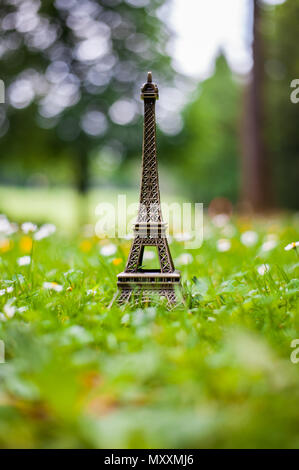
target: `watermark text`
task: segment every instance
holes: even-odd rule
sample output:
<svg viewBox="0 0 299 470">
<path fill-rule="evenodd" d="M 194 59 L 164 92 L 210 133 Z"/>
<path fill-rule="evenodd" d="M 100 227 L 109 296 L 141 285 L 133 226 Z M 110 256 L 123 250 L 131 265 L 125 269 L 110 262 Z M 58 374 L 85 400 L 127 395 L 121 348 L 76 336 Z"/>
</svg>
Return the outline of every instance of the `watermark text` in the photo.
<svg viewBox="0 0 299 470">
<path fill-rule="evenodd" d="M 160 204 L 135 203 L 127 204 L 126 195 L 119 194 L 117 200 L 116 204 L 108 202 L 102 202 L 97 205 L 95 212 L 98 219 L 95 228 L 95 232 L 99 238 L 129 238 L 132 234 L 132 227 L 134 227 L 135 234 L 142 238 L 165 236 L 172 235 L 184 242 L 185 249 L 197 249 L 203 244 L 203 204 L 186 202 L 184 203 L 173 202 L 169 204 L 165 203 L 161 203 L 161 208 L 164 224 L 161 220 Z"/>
</svg>

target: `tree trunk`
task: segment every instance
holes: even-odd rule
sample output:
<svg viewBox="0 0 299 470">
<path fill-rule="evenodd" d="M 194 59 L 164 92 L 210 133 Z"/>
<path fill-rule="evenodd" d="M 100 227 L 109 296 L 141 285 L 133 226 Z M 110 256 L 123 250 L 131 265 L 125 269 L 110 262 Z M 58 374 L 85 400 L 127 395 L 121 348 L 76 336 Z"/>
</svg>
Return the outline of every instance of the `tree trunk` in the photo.
<svg viewBox="0 0 299 470">
<path fill-rule="evenodd" d="M 77 164 L 75 169 L 76 173 L 75 178 L 76 176 L 77 204 L 77 209 L 78 225 L 81 226 L 88 222 L 89 214 L 88 201 L 89 177 L 89 164 L 88 153 L 84 147 L 85 146 L 78 145 Z"/>
<path fill-rule="evenodd" d="M 257 212 L 261 212 L 270 209 L 273 205 L 271 174 L 267 149 L 264 137 L 264 117 L 263 86 L 264 64 L 262 47 L 261 26 L 261 13 L 258 0 L 253 0 L 253 42 L 252 46 L 253 58 L 253 68 L 251 73 L 250 82 L 245 92 L 245 100 L 243 125 L 242 148 L 242 187 L 241 194 L 242 204 L 245 209 Z"/>
<path fill-rule="evenodd" d="M 77 174 L 76 173 L 77 189 L 78 193 L 83 196 L 87 194 L 89 185 L 89 168 L 88 155 L 86 151 L 80 146 L 78 149 L 77 166 L 76 170 Z"/>
</svg>

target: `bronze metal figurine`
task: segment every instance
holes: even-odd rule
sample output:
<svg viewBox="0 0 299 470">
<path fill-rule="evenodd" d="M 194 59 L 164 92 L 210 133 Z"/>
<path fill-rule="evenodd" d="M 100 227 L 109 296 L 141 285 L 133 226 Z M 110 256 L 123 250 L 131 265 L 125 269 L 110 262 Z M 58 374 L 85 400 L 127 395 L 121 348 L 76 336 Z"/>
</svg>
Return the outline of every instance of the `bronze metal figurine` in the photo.
<svg viewBox="0 0 299 470">
<path fill-rule="evenodd" d="M 138 215 L 134 228 L 134 237 L 125 270 L 117 276 L 118 280 L 117 284 L 119 291 L 118 302 L 123 303 L 129 300 L 134 292 L 134 297 L 143 301 L 149 301 L 152 293 L 165 296 L 170 304 L 176 302 L 176 287 L 180 286 L 180 273 L 174 267 L 166 236 L 166 225 L 162 219 L 156 149 L 155 101 L 159 98 L 157 85 L 152 82 L 152 73 L 148 72 L 147 81 L 141 89 L 141 98 L 144 102 L 144 118 L 141 185 Z M 142 263 L 145 245 L 157 247 L 160 269 L 146 270 L 142 268 Z"/>
</svg>

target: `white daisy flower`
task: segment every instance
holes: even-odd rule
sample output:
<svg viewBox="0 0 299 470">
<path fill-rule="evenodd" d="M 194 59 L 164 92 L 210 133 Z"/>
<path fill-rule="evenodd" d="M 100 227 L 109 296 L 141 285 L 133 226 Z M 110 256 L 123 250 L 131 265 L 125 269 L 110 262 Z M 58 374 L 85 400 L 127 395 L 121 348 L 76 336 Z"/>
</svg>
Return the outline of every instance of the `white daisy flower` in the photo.
<svg viewBox="0 0 299 470">
<path fill-rule="evenodd" d="M 257 232 L 250 230 L 245 232 L 241 234 L 241 240 L 242 244 L 249 247 L 250 246 L 252 246 L 256 244 L 258 240 L 258 236 Z"/>
<path fill-rule="evenodd" d="M 220 252 L 225 252 L 230 250 L 231 246 L 231 241 L 228 239 L 218 239 L 217 242 L 216 247 L 217 245 L 217 250 Z"/>
<path fill-rule="evenodd" d="M 10 223 L 9 227 L 6 231 L 6 235 L 10 235 L 17 232 L 19 228 L 18 225 L 19 224 L 14 223 Z"/>
<path fill-rule="evenodd" d="M 112 243 L 105 245 L 101 247 L 100 252 L 103 256 L 109 256 L 114 255 L 117 249 L 116 245 Z"/>
<path fill-rule="evenodd" d="M 97 291 L 97 289 L 95 288 L 93 289 L 88 289 L 87 291 L 87 295 L 96 295 Z"/>
<path fill-rule="evenodd" d="M 15 315 L 16 309 L 17 308 L 13 305 L 12 305 L 15 300 L 15 298 L 14 298 L 12 299 L 11 299 L 4 305 L 3 310 L 4 314 L 6 317 L 7 318 L 11 318 Z"/>
<path fill-rule="evenodd" d="M 22 313 L 28 310 L 28 307 L 26 306 L 22 306 L 24 307 L 20 307 L 16 310 L 20 313 Z"/>
<path fill-rule="evenodd" d="M 265 252 L 270 251 L 276 247 L 277 245 L 277 241 L 273 239 L 274 240 L 269 239 L 262 244 L 261 249 L 261 250 Z"/>
<path fill-rule="evenodd" d="M 19 266 L 24 266 L 29 265 L 31 261 L 31 257 L 27 255 L 22 257 L 21 257 L 17 259 L 17 262 Z"/>
<path fill-rule="evenodd" d="M 286 250 L 284 251 L 289 251 L 293 249 L 294 249 L 299 246 L 299 241 L 295 242 L 293 242 L 289 244 L 287 246 L 286 245 L 284 249 Z"/>
<path fill-rule="evenodd" d="M 187 265 L 193 262 L 193 256 L 189 253 L 183 253 L 177 258 L 176 262 L 180 265 Z"/>
<path fill-rule="evenodd" d="M 216 320 L 216 318 L 210 316 L 206 319 L 208 319 L 208 321 L 215 322 Z"/>
<path fill-rule="evenodd" d="M 30 232 L 35 232 L 37 228 L 37 226 L 31 222 L 26 222 L 21 225 L 21 227 L 22 231 L 26 234 L 28 234 Z"/>
<path fill-rule="evenodd" d="M 44 289 L 53 290 L 57 292 L 61 292 L 63 290 L 63 286 L 55 282 L 45 282 L 44 281 L 43 286 Z"/>
<path fill-rule="evenodd" d="M 228 223 L 230 218 L 229 217 L 227 214 L 216 214 L 212 219 L 213 224 L 217 227 L 219 228 L 223 227 Z"/>
<path fill-rule="evenodd" d="M 6 292 L 6 290 L 5 289 L 1 289 L 0 292 L 0 296 L 3 296 Z"/>
<path fill-rule="evenodd" d="M 6 231 L 9 226 L 10 225 L 8 220 L 6 216 L 2 214 L 0 216 L 0 232 L 2 233 L 6 233 Z"/>
<path fill-rule="evenodd" d="M 11 286 L 9 286 L 6 290 L 7 293 L 9 293 L 13 292 L 13 287 Z"/>
<path fill-rule="evenodd" d="M 56 226 L 53 224 L 45 224 L 40 227 L 40 228 L 34 235 L 34 239 L 38 241 L 43 239 L 46 238 L 56 232 Z"/>
<path fill-rule="evenodd" d="M 14 233 L 18 230 L 18 225 L 15 223 L 13 223 L 9 222 L 9 221 L 5 215 L 0 215 L 0 233 L 2 233 L 8 236 Z"/>
<path fill-rule="evenodd" d="M 263 276 L 267 272 L 270 270 L 270 266 L 267 264 L 262 264 L 264 265 L 260 265 L 257 269 L 258 273 Z"/>
</svg>

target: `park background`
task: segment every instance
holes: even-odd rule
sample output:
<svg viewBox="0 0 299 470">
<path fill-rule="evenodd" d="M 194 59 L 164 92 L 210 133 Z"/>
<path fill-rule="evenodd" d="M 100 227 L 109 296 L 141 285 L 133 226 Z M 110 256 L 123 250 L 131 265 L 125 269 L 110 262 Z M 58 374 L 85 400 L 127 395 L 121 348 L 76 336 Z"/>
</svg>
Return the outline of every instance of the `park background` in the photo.
<svg viewBox="0 0 299 470">
<path fill-rule="evenodd" d="M 18 218 L 27 217 L 40 222 L 47 220 L 64 223 L 77 213 L 78 195 L 91 197 L 84 206 L 84 212 L 94 217 L 95 202 L 131 190 L 137 200 L 139 184 L 143 109 L 139 94 L 148 69 L 152 70 L 154 78 L 159 84 L 161 97 L 157 107 L 159 158 L 163 198 L 174 193 L 188 200 L 204 203 L 206 208 L 215 197 L 225 197 L 238 209 L 260 211 L 272 209 L 298 209 L 298 106 L 291 101 L 291 83 L 296 77 L 298 67 L 297 28 L 297 1 L 277 2 L 269 1 L 258 3 L 254 17 L 252 1 L 230 1 L 225 6 L 218 2 L 187 2 L 136 1 L 120 2 L 105 2 L 29 2 L 3 2 L 0 11 L 2 22 L 1 45 L 1 76 L 6 88 L 6 103 L 1 105 L 1 210 Z"/>
<path fill-rule="evenodd" d="M 290 359 L 290 342 L 298 337 L 298 241 L 299 111 L 298 94 L 291 84 L 299 76 L 298 26 L 299 4 L 296 0 L 208 0 L 54 0 L 2 0 L 0 7 L 0 77 L 5 86 L 5 103 L 0 104 L 1 171 L 0 176 L 1 283 L 0 290 L 0 336 L 5 342 L 7 363 L 0 367 L 0 443 L 2 447 L 295 447 L 299 446 L 298 421 L 298 374 Z M 202 202 L 206 210 L 204 244 L 199 250 L 185 250 L 183 233 L 169 244 L 177 266 L 182 272 L 186 304 L 169 312 L 163 302 L 148 308 L 106 309 L 115 292 L 116 274 L 124 268 L 130 241 L 100 239 L 94 235 L 95 207 L 100 202 L 116 202 L 116 194 L 127 194 L 129 202 L 137 201 L 140 175 L 143 109 L 139 91 L 150 69 L 161 93 L 157 106 L 158 157 L 162 200 Z"/>
</svg>

